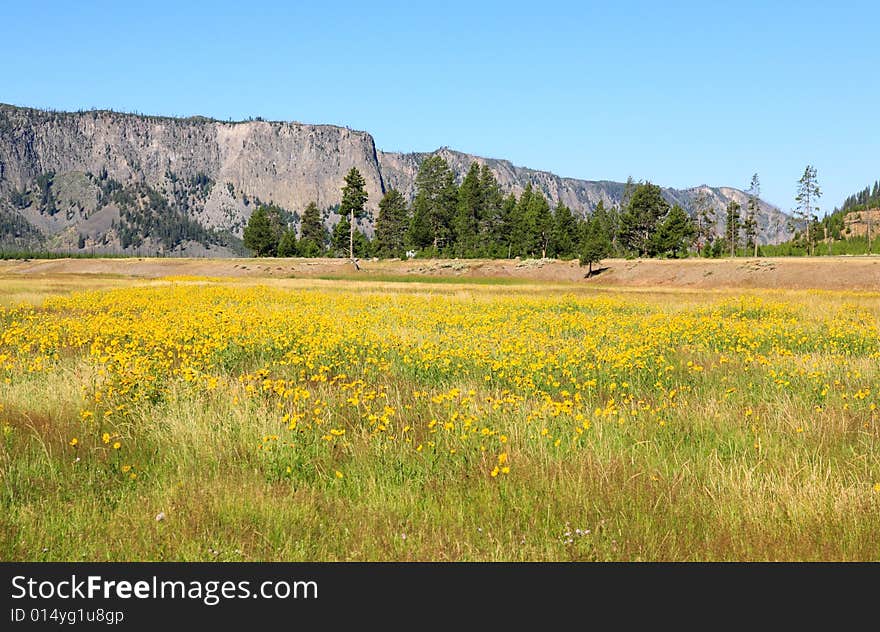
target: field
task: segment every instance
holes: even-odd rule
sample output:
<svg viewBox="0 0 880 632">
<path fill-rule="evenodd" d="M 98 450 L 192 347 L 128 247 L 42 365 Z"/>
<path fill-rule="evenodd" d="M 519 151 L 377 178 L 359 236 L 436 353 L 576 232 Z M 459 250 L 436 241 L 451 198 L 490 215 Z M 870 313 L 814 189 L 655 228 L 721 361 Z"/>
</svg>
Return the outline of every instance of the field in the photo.
<svg viewBox="0 0 880 632">
<path fill-rule="evenodd" d="M 768 262 L 730 262 L 743 269 L 711 287 L 674 280 L 710 278 L 685 266 L 663 268 L 666 282 L 623 284 L 629 262 L 617 262 L 593 280 L 565 263 L 566 277 L 543 278 L 537 263 L 516 274 L 485 274 L 440 263 L 407 262 L 358 274 L 343 268 L 290 273 L 275 262 L 126 261 L 19 262 L 0 265 L 0 494 L 0 560 L 879 560 L 880 517 L 880 292 L 869 290 L 877 262 L 831 260 L 862 272 L 839 276 L 847 290 L 825 290 L 826 276 L 806 273 L 788 287 L 755 287 Z"/>
</svg>

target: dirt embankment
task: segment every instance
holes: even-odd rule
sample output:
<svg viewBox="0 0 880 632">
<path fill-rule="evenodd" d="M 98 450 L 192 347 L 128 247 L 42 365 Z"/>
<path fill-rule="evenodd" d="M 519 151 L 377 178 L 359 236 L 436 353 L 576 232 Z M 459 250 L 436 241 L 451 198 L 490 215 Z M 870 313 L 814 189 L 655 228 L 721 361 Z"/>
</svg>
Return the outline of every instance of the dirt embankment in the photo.
<svg viewBox="0 0 880 632">
<path fill-rule="evenodd" d="M 0 261 L 0 275 L 32 277 L 34 281 L 59 275 L 106 275 L 142 278 L 156 278 L 168 276 L 249 277 L 283 278 L 296 277 L 334 277 L 393 280 L 397 277 L 494 278 L 528 281 L 574 283 L 587 285 L 632 287 L 739 288 L 880 290 L 880 256 L 855 257 L 700 259 L 672 260 L 632 260 L 610 259 L 602 262 L 592 277 L 585 278 L 586 269 L 573 262 L 546 260 L 461 260 L 359 261 L 359 271 L 346 259 L 76 259 Z"/>
</svg>

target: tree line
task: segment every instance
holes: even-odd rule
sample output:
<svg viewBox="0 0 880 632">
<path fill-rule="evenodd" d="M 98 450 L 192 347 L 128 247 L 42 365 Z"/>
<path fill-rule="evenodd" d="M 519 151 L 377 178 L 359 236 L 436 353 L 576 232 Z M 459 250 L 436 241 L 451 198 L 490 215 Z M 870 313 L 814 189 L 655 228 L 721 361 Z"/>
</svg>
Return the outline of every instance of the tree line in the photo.
<svg viewBox="0 0 880 632">
<path fill-rule="evenodd" d="M 415 195 L 411 203 L 396 189 L 388 190 L 380 201 L 372 238 L 368 238 L 360 222 L 369 215 L 365 207 L 368 198 L 364 179 L 355 167 L 346 176 L 341 205 L 325 214 L 311 201 L 300 218 L 299 229 L 283 222 L 280 209 L 271 205 L 257 207 L 244 231 L 244 244 L 258 256 L 331 256 L 401 258 L 409 256 L 473 258 L 538 258 L 577 259 L 589 266 L 609 256 L 684 257 L 692 254 L 713 257 L 759 254 L 760 179 L 756 173 L 751 181 L 744 207 L 733 199 L 719 212 L 705 190 L 697 194 L 690 215 L 681 205 L 669 203 L 655 183 L 627 181 L 620 204 L 598 203 L 588 216 L 577 214 L 560 201 L 553 207 L 543 192 L 529 183 L 519 196 L 503 193 L 491 169 L 474 161 L 459 185 L 452 169 L 441 156 L 430 156 L 423 161 L 415 180 Z M 798 208 L 808 226 L 815 222 L 816 202 L 820 194 L 814 167 L 808 167 L 798 187 Z M 339 219 L 329 232 L 324 223 L 334 213 Z"/>
<path fill-rule="evenodd" d="M 821 195 L 821 191 L 816 180 L 816 169 L 809 165 L 798 184 L 797 206 L 793 213 L 793 238 L 785 242 L 766 247 L 767 254 L 775 256 L 832 255 L 845 255 L 872 254 L 877 250 L 876 242 L 878 230 L 876 212 L 880 204 L 880 180 L 847 198 L 842 205 L 819 219 L 816 202 Z"/>
<path fill-rule="evenodd" d="M 332 256 L 402 258 L 409 256 L 476 258 L 540 258 L 578 259 L 589 266 L 608 256 L 629 253 L 645 256 L 683 256 L 692 245 L 697 229 L 684 208 L 670 205 L 663 197 L 659 185 L 629 182 L 624 205 L 607 205 L 601 201 L 587 218 L 575 213 L 561 201 L 552 208 L 546 196 L 529 183 L 518 197 L 512 193 L 504 195 L 492 171 L 486 166 L 473 163 L 459 186 L 453 171 L 441 156 L 430 156 L 422 164 L 415 180 L 415 197 L 410 204 L 401 192 L 391 188 L 380 200 L 372 239 L 368 239 L 359 222 L 367 217 L 365 180 L 355 167 L 346 175 L 341 205 L 326 215 L 311 201 L 300 216 L 299 229 L 283 221 L 280 208 L 267 204 L 256 208 L 244 230 L 244 244 L 258 256 Z M 331 213 L 339 217 L 332 230 L 327 230 L 324 223 Z"/>
</svg>

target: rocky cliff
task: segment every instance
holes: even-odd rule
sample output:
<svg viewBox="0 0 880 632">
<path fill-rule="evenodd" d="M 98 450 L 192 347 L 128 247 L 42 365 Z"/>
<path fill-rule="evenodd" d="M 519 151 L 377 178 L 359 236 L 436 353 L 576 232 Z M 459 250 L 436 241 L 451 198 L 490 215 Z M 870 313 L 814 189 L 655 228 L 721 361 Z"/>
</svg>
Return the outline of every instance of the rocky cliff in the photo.
<svg viewBox="0 0 880 632">
<path fill-rule="evenodd" d="M 286 210 L 288 221 L 294 226 L 302 209 L 312 200 L 327 211 L 340 203 L 343 175 L 356 166 L 367 180 L 368 206 L 374 213 L 384 192 L 393 186 L 411 197 L 418 166 L 427 155 L 378 152 L 370 134 L 336 126 L 264 121 L 225 122 L 199 117 L 183 119 L 101 111 L 51 112 L 0 104 L 0 243 L 35 244 L 54 249 L 142 252 L 178 250 L 191 254 L 229 255 L 239 251 L 241 232 L 256 205 L 272 202 Z M 601 200 L 610 205 L 619 202 L 624 188 L 622 183 L 561 178 L 550 173 L 517 167 L 506 161 L 481 158 L 443 148 L 438 151 L 462 178 L 473 160 L 490 165 L 503 190 L 519 193 L 529 181 L 555 203 L 559 200 L 581 213 L 587 213 Z M 786 216 L 770 205 L 763 205 L 760 221 L 763 242 L 787 238 Z M 745 194 L 735 188 L 706 189 L 719 210 L 732 198 L 744 202 Z M 698 189 L 664 189 L 668 199 L 689 208 Z"/>
<path fill-rule="evenodd" d="M 489 166 L 504 191 L 519 195 L 528 183 L 540 190 L 554 204 L 560 201 L 571 208 L 585 214 L 591 212 L 601 200 L 607 206 L 612 206 L 620 203 L 626 187 L 625 183 L 609 181 L 591 181 L 561 177 L 551 173 L 517 166 L 505 160 L 484 158 L 443 148 L 432 153 L 441 155 L 461 178 L 467 171 L 473 161 Z M 723 232 L 724 212 L 729 201 L 736 200 L 745 212 L 748 196 L 743 190 L 727 187 L 711 187 L 703 185 L 687 189 L 663 188 L 664 196 L 670 204 L 678 204 L 692 213 L 698 196 L 702 192 L 716 211 L 717 229 Z M 430 153 L 390 153 L 378 151 L 379 161 L 385 186 L 397 188 L 410 198 L 414 195 L 414 181 L 419 165 Z M 758 222 L 761 243 L 773 243 L 787 239 L 792 235 L 788 225 L 789 216 L 771 204 L 761 201 Z"/>
</svg>

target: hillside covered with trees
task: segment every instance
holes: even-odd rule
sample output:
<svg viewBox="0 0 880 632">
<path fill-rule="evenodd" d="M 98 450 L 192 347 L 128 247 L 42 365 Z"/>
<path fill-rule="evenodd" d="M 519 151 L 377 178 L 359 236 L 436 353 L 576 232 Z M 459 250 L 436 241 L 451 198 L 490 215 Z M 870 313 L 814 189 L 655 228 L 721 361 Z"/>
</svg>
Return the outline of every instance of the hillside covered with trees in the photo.
<svg viewBox="0 0 880 632">
<path fill-rule="evenodd" d="M 871 254 L 878 252 L 877 233 L 880 228 L 880 179 L 872 184 L 847 197 L 841 206 L 835 208 L 834 211 L 820 218 L 814 214 L 803 211 L 801 205 L 795 216 L 797 223 L 791 227 L 795 230 L 793 239 L 763 248 L 766 254 L 786 256 L 825 255 L 848 255 Z"/>
<path fill-rule="evenodd" d="M 725 231 L 718 231 L 719 219 L 707 198 L 698 199 L 694 218 L 678 204 L 669 204 L 660 187 L 649 182 L 628 182 L 620 205 L 605 205 L 602 201 L 585 217 L 559 202 L 553 206 L 541 191 L 528 184 L 520 195 L 504 194 L 489 167 L 473 162 L 459 186 L 452 170 L 442 156 L 430 156 L 422 162 L 415 180 L 415 196 L 410 204 L 397 189 L 389 189 L 378 203 L 378 217 L 370 218 L 365 206 L 367 196 L 361 176 L 354 167 L 346 177 L 342 193 L 343 204 L 324 214 L 313 201 L 306 207 L 297 225 L 285 224 L 277 208 L 262 206 L 255 211 L 244 230 L 244 244 L 259 256 L 317 256 L 402 258 L 411 257 L 502 258 L 540 258 L 579 259 L 587 266 L 609 256 L 684 257 L 693 254 L 716 257 L 759 251 L 755 218 L 759 208 L 760 184 L 755 174 L 745 210 L 737 201 L 730 201 L 722 218 Z M 375 231 L 370 239 L 361 222 L 365 219 L 374 219 Z M 329 219 L 333 229 L 324 228 Z"/>
</svg>

